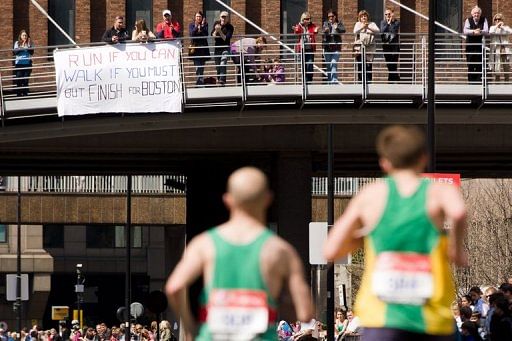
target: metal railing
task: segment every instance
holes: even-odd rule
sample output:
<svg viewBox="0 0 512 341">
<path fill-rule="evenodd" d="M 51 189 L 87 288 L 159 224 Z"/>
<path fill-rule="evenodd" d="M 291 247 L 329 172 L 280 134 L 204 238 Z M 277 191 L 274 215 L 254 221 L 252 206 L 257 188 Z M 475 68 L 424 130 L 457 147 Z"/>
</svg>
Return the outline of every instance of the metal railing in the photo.
<svg viewBox="0 0 512 341">
<path fill-rule="evenodd" d="M 229 53 L 225 83 L 219 85 L 217 70 L 215 49 L 209 36 L 209 46 L 194 48 L 207 50 L 206 57 L 189 56 L 190 38 L 183 38 L 180 44 L 182 50 L 181 71 L 185 108 L 211 103 L 244 105 L 253 102 L 280 102 L 288 101 L 303 103 L 310 101 L 364 101 L 381 100 L 400 102 L 414 99 L 422 103 L 426 101 L 427 91 L 427 41 L 425 35 L 401 34 L 398 68 L 400 80 L 388 83 L 388 66 L 394 62 L 386 62 L 385 57 L 393 52 L 383 52 L 379 35 L 375 41 L 375 52 L 369 53 L 363 45 L 360 63 L 356 62 L 353 49 L 355 37 L 350 32 L 342 36 L 337 67 L 338 82 L 328 82 L 320 34 L 314 49 L 311 44 L 298 43 L 298 35 L 276 35 L 280 41 L 274 41 L 268 37 L 263 49 L 254 53 L 245 52 Z M 436 44 L 436 90 L 439 100 L 461 100 L 474 99 L 482 101 L 508 102 L 512 100 L 510 77 L 510 67 L 494 73 L 498 62 L 494 55 L 496 48 L 488 39 L 476 46 L 476 52 L 466 52 L 467 43 L 457 35 L 439 33 Z M 44 112 L 54 114 L 56 110 L 56 95 L 55 72 L 52 53 L 55 48 L 63 49 L 76 48 L 76 46 L 46 46 L 35 48 L 28 87 L 21 86 L 15 72 L 13 50 L 0 50 L 0 93 L 2 97 L 2 120 L 23 114 L 34 115 Z M 252 36 L 234 36 L 232 42 L 241 40 L 240 52 L 247 48 L 241 39 Z M 282 78 L 272 74 L 278 65 L 282 71 Z M 29 90 L 28 96 L 18 97 L 21 89 Z M 204 82 L 198 82 L 198 69 L 202 70 Z M 46 98 L 50 101 L 31 102 L 26 100 Z M 371 80 L 366 78 L 372 65 Z M 358 63 L 361 67 L 363 75 L 358 75 Z M 475 56 L 471 62 L 467 60 L 467 56 Z M 97 46 L 100 44 L 88 44 L 80 46 Z M 197 62 L 198 58 L 204 60 L 204 64 Z M 499 63 L 508 65 L 509 61 Z"/>
<path fill-rule="evenodd" d="M 368 184 L 375 182 L 379 178 L 363 178 L 341 177 L 336 177 L 334 180 L 334 195 L 339 196 L 345 196 L 350 197 L 358 193 L 362 188 Z M 312 177 L 312 195 L 317 196 L 327 196 L 328 180 L 326 177 Z"/>
<path fill-rule="evenodd" d="M 21 186 L 21 192 L 32 192 L 71 193 L 118 193 L 122 194 L 127 192 L 127 176 L 22 176 L 20 180 Z M 186 176 L 178 175 L 137 175 L 132 177 L 132 192 L 136 194 L 186 194 Z M 0 177 L 0 190 L 8 192 L 18 192 L 18 182 L 17 177 Z"/>
<path fill-rule="evenodd" d="M 127 176 L 115 176 L 20 176 L 21 192 L 48 193 L 117 193 L 122 194 L 127 192 Z M 187 178 L 182 175 L 134 175 L 132 178 L 132 192 L 136 194 L 185 194 Z M 334 194 L 340 196 L 352 196 L 358 193 L 365 185 L 375 182 L 378 178 L 367 178 L 337 177 L 334 181 Z M 317 196 L 327 196 L 327 177 L 312 177 L 312 195 Z M 0 191 L 9 192 L 18 192 L 18 178 L 14 176 L 0 177 Z"/>
</svg>

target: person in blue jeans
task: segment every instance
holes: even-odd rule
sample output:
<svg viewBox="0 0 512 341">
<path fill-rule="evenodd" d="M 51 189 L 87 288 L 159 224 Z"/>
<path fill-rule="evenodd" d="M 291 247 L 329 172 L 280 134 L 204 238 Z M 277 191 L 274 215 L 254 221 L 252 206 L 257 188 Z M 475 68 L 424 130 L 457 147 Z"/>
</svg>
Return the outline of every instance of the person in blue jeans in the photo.
<svg viewBox="0 0 512 341">
<path fill-rule="evenodd" d="M 34 47 L 32 43 L 29 35 L 26 30 L 21 30 L 18 37 L 18 40 L 14 42 L 14 47 L 13 52 L 15 56 L 15 71 L 17 90 L 17 96 L 27 96 L 29 91 L 28 89 L 29 79 L 31 73 L 32 61 L 32 56 L 34 52 Z"/>
<path fill-rule="evenodd" d="M 223 10 L 220 14 L 220 19 L 214 23 L 212 32 L 211 33 L 215 40 L 215 62 L 217 70 L 217 79 L 218 83 L 222 86 L 226 83 L 226 67 L 229 55 L 230 55 L 230 47 L 231 43 L 230 41 L 234 31 L 234 27 L 229 23 L 229 13 Z"/>
<path fill-rule="evenodd" d="M 327 81 L 330 83 L 338 83 L 337 67 L 340 57 L 342 38 L 342 34 L 346 32 L 346 30 L 342 22 L 338 20 L 336 11 L 329 10 L 327 16 L 328 20 L 323 23 L 323 39 L 324 59 L 326 64 L 327 74 Z"/>
</svg>

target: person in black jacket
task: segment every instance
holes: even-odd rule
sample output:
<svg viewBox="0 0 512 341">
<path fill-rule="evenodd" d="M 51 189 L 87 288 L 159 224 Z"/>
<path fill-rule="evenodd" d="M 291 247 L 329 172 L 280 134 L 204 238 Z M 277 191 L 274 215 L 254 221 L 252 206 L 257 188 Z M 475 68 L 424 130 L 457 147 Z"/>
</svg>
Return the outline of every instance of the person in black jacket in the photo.
<svg viewBox="0 0 512 341">
<path fill-rule="evenodd" d="M 323 24 L 323 41 L 324 57 L 327 67 L 327 81 L 334 84 L 338 83 L 337 66 L 340 56 L 342 38 L 342 34 L 346 32 L 346 30 L 342 22 L 338 20 L 336 11 L 329 10 L 327 15 L 328 19 Z"/>
<path fill-rule="evenodd" d="M 387 8 L 384 14 L 385 18 L 380 22 L 380 27 L 382 43 L 382 47 L 388 71 L 388 82 L 397 82 L 401 80 L 397 70 L 398 68 L 399 55 L 400 47 L 399 36 L 400 22 L 394 18 L 394 10 L 391 8 Z"/>
<path fill-rule="evenodd" d="M 112 28 L 106 30 L 102 37 L 102 41 L 109 43 L 114 44 L 128 40 L 129 38 L 128 32 L 126 30 L 124 24 L 124 16 L 116 16 L 114 24 Z"/>
</svg>

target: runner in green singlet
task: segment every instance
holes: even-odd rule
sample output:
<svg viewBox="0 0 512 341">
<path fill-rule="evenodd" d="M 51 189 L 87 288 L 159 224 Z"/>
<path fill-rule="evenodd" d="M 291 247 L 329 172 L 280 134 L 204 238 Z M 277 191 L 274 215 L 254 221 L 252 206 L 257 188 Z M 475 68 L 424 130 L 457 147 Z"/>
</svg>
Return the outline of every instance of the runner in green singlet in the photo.
<svg viewBox="0 0 512 341">
<path fill-rule="evenodd" d="M 463 200 L 458 188 L 452 185 L 430 182 L 419 177 L 428 161 L 423 133 L 415 127 L 393 126 L 382 130 L 377 139 L 377 150 L 381 167 L 388 176 L 385 180 L 368 186 L 353 199 L 330 233 L 324 249 L 326 258 L 332 260 L 342 257 L 364 244 L 365 268 L 355 307 L 363 328 L 362 341 L 413 340 L 453 340 L 454 326 L 450 305 L 454 299 L 455 291 L 449 261 L 453 261 L 459 265 L 465 265 L 467 261 L 462 246 L 466 224 L 465 218 L 466 212 Z M 448 232 L 442 227 L 445 219 L 452 222 L 453 226 Z"/>
<path fill-rule="evenodd" d="M 309 321 L 312 317 L 312 306 L 309 288 L 304 279 L 304 272 L 300 258 L 292 246 L 265 227 L 266 213 L 272 197 L 264 174 L 256 168 L 246 167 L 234 172 L 228 179 L 227 192 L 223 197 L 224 202 L 231 214 L 228 221 L 199 235 L 191 240 L 182 259 L 168 279 L 166 290 L 171 305 L 181 318 L 187 332 L 187 339 L 206 340 L 277 340 L 276 323 L 278 305 L 277 300 L 285 287 L 289 291 L 298 320 Z M 200 298 L 201 309 L 199 327 L 193 317 L 186 299 L 185 291 L 201 274 L 204 279 L 204 288 Z"/>
</svg>

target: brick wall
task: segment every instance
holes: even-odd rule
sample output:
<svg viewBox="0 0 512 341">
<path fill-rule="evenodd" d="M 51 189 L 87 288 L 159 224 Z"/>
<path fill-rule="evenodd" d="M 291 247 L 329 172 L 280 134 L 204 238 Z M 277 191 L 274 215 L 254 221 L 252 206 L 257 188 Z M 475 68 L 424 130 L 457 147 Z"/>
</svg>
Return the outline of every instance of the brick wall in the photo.
<svg viewBox="0 0 512 341">
<path fill-rule="evenodd" d="M 231 20 L 231 24 L 234 26 L 235 30 L 235 35 L 242 35 L 246 33 L 246 22 L 236 15 L 233 14 L 230 16 Z M 231 7 L 238 12 L 243 15 L 248 12 L 247 11 L 246 1 L 252 1 L 250 0 L 232 0 L 231 3 Z M 239 38 L 234 38 L 237 39 Z"/>
<path fill-rule="evenodd" d="M 86 43 L 91 41 L 91 21 L 89 20 L 91 17 L 91 0 L 77 0 L 75 4 L 76 6 L 75 23 L 75 38 L 74 38 L 77 43 Z"/>
<path fill-rule="evenodd" d="M 115 17 L 120 15 L 125 17 L 126 13 L 126 0 L 109 0 L 107 1 L 106 2 L 106 17 L 105 28 L 112 27 L 115 20 Z"/>
<path fill-rule="evenodd" d="M 183 10 L 183 16 L 184 18 L 182 24 L 184 28 L 183 33 L 184 31 L 184 36 L 189 36 L 188 25 L 194 21 L 195 19 L 195 13 L 200 10 L 202 11 L 203 9 L 203 2 L 202 0 L 198 0 L 194 2 L 192 2 L 188 1 L 184 3 Z M 213 23 L 208 23 L 209 25 L 209 31 L 211 31 Z"/>
<path fill-rule="evenodd" d="M 29 24 L 29 28 L 30 34 L 36 46 L 48 46 L 48 22 L 41 12 L 33 5 L 30 2 L 28 10 Z M 48 11 L 48 0 L 38 0 L 39 5 L 46 11 Z M 39 56 L 46 52 L 41 50 L 36 50 L 34 56 Z M 16 2 L 19 1 L 21 0 L 16 0 Z"/>
<path fill-rule="evenodd" d="M 0 13 L 4 13 L 1 16 L 4 27 L 6 33 L 0 36 L 0 49 L 6 49 L 12 47 L 13 43 L 17 38 L 18 32 L 16 32 L 13 25 L 14 21 L 13 0 L 2 0 L 0 3 Z"/>
<path fill-rule="evenodd" d="M 102 36 L 106 29 L 112 26 L 113 22 L 106 22 L 106 0 L 89 0 L 91 9 L 89 18 L 90 26 L 91 31 L 89 35 L 92 42 L 96 42 L 101 40 Z M 77 1 L 77 7 L 79 4 Z"/>
</svg>

